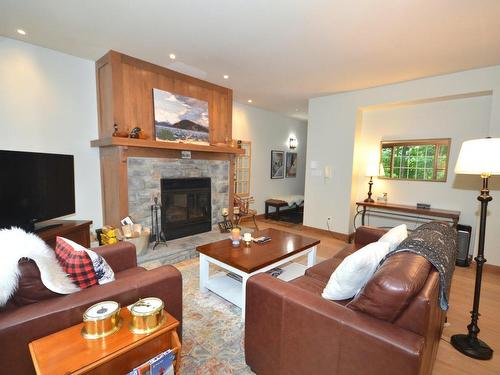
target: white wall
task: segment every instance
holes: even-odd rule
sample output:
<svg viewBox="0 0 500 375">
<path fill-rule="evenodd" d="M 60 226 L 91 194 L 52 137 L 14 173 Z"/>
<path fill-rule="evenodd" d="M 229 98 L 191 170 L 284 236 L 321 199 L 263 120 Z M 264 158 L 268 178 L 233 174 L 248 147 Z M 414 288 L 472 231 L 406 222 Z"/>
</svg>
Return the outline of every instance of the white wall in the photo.
<svg viewBox="0 0 500 375">
<path fill-rule="evenodd" d="M 264 213 L 264 203 L 266 199 L 295 194 L 304 194 L 305 166 L 307 135 L 307 126 L 306 122 L 243 104 L 233 102 L 233 138 L 252 142 L 251 193 L 255 198 L 254 208 L 260 213 Z M 275 179 L 270 179 L 270 166 L 271 150 L 291 151 L 288 147 L 288 139 L 293 135 L 298 141 L 298 146 L 294 151 L 298 153 L 298 160 L 297 177 L 293 178 Z"/>
<path fill-rule="evenodd" d="M 90 140 L 98 138 L 97 112 L 94 62 L 0 36 L 0 149 L 72 154 L 75 158 L 76 213 L 64 218 L 71 219 L 91 219 L 95 229 L 102 226 L 101 184 L 98 148 L 90 148 Z M 305 164 L 307 133 L 307 126 L 305 122 L 242 104 L 234 103 L 233 116 L 233 138 L 252 141 L 252 173 L 251 192 L 256 200 L 255 206 L 259 213 L 264 213 L 264 200 L 279 195 L 304 194 Z M 296 178 L 270 180 L 270 150 L 288 150 L 288 138 L 294 134 L 298 140 L 298 169 Z"/>
<path fill-rule="evenodd" d="M 305 194 L 306 202 L 304 224 L 325 229 L 326 217 L 333 216 L 332 230 L 343 233 L 351 232 L 354 212 L 354 202 L 366 192 L 366 187 L 360 186 L 359 176 L 364 170 L 363 158 L 360 154 L 360 146 L 356 139 L 366 131 L 365 116 L 371 117 L 372 123 L 378 114 L 365 111 L 372 106 L 433 100 L 447 96 L 472 95 L 483 91 L 486 96 L 475 98 L 437 102 L 426 108 L 425 104 L 389 112 L 395 121 L 419 121 L 417 116 L 436 117 L 436 122 L 445 122 L 440 130 L 433 127 L 433 134 L 452 133 L 446 136 L 454 139 L 449 171 L 453 169 L 460 141 L 466 138 L 480 137 L 485 135 L 500 136 L 500 66 L 479 69 L 350 92 L 311 99 L 309 103 L 307 162 Z M 475 221 L 471 216 L 477 214 L 478 204 L 476 200 L 481 184 L 478 176 L 451 176 L 446 187 L 442 191 L 443 196 L 433 199 L 434 206 L 446 209 L 457 209 L 463 212 L 467 221 Z M 500 232 L 494 229 L 500 227 L 500 186 L 494 177 L 491 187 L 494 200 L 490 204 L 486 243 L 486 253 L 489 263 L 500 264 L 500 255 L 495 246 L 500 240 Z M 392 182 L 389 200 L 399 200 L 403 203 L 414 203 L 417 199 L 407 202 L 410 193 L 403 192 L 410 183 Z M 325 182 L 320 176 L 315 176 L 310 166 L 312 161 L 333 167 L 333 179 Z M 389 130 L 399 137 L 405 133 L 397 125 L 388 123 Z M 431 197 L 436 188 L 431 188 L 430 194 L 417 187 L 419 198 Z M 426 124 L 418 123 L 422 130 L 418 136 L 426 131 Z M 435 183 L 412 182 L 420 187 Z M 384 121 L 382 111 L 377 121 Z M 447 194 L 461 198 L 452 199 Z"/>
<path fill-rule="evenodd" d="M 374 153 L 379 156 L 380 140 L 394 140 L 440 138 L 451 138 L 448 173 L 447 182 L 402 181 L 385 179 L 375 179 L 373 187 L 374 198 L 386 191 L 390 202 L 395 203 L 414 205 L 418 202 L 430 203 L 432 207 L 461 210 L 460 223 L 475 226 L 477 220 L 476 213 L 477 206 L 471 202 L 471 191 L 464 186 L 456 186 L 454 168 L 461 145 L 465 140 L 484 137 L 488 134 L 491 109 L 491 95 L 475 97 L 451 99 L 429 103 L 411 104 L 403 107 L 369 110 L 363 111 L 361 135 L 355 141 L 360 143 L 359 151 L 361 163 L 357 183 L 357 201 L 366 199 L 368 178 L 362 173 L 365 169 L 369 154 Z M 373 218 L 367 224 L 378 226 L 384 226 L 389 221 L 378 218 Z"/>
<path fill-rule="evenodd" d="M 70 154 L 74 155 L 75 169 L 76 213 L 64 218 L 69 219 L 92 219 L 94 228 L 102 227 L 101 185 L 98 149 L 90 147 L 90 140 L 97 138 L 97 113 L 94 62 L 75 57 L 51 50 L 6 38 L 0 36 L 0 149 Z"/>
</svg>

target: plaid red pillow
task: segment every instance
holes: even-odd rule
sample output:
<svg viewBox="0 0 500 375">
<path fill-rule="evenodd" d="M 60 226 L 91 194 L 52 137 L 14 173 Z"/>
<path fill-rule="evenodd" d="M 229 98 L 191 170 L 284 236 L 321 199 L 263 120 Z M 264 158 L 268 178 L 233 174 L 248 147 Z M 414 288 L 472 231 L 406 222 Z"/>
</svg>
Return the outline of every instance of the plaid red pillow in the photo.
<svg viewBox="0 0 500 375">
<path fill-rule="evenodd" d="M 55 251 L 56 257 L 63 269 L 68 275 L 71 280 L 79 287 L 83 289 L 87 288 L 98 283 L 98 282 L 91 258 L 86 252 L 77 250 L 62 237 L 57 237 Z"/>
</svg>

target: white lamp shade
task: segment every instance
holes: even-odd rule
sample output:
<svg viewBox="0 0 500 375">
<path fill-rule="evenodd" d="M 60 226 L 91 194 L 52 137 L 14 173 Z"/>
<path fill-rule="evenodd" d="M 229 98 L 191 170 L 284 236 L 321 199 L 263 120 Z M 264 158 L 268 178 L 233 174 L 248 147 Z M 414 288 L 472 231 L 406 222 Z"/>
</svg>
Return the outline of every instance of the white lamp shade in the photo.
<svg viewBox="0 0 500 375">
<path fill-rule="evenodd" d="M 378 162 L 372 163 L 374 162 L 368 162 L 368 164 L 366 166 L 366 171 L 365 175 L 369 177 L 376 176 L 380 175 L 379 174 L 379 166 Z"/>
<path fill-rule="evenodd" d="M 485 174 L 496 175 L 500 174 L 500 138 L 482 138 L 463 142 L 455 168 L 455 173 L 460 174 Z"/>
</svg>

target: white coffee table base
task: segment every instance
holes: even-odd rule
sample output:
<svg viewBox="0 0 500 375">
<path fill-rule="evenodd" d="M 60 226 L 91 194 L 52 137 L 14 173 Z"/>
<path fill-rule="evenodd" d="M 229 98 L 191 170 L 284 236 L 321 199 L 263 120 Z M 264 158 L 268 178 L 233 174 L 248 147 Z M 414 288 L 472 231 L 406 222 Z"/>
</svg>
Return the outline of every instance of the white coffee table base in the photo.
<svg viewBox="0 0 500 375">
<path fill-rule="evenodd" d="M 307 255 L 307 269 L 315 264 L 317 248 L 314 246 L 303 251 L 269 265 L 249 274 L 203 254 L 200 254 L 200 291 L 209 290 L 241 308 L 241 319 L 245 320 L 246 283 L 249 277 L 261 272 L 265 272 L 282 265 L 288 263 L 297 258 Z M 224 272 L 219 272 L 209 278 L 209 270 L 210 264 L 216 265 L 226 270 L 238 275 L 242 277 L 242 283 L 228 276 Z M 290 274 L 294 276 L 287 276 L 285 271 L 279 278 L 287 280 L 298 276 L 301 266 L 294 263 L 291 267 L 295 268 Z M 302 266 L 304 272 L 306 268 Z"/>
</svg>

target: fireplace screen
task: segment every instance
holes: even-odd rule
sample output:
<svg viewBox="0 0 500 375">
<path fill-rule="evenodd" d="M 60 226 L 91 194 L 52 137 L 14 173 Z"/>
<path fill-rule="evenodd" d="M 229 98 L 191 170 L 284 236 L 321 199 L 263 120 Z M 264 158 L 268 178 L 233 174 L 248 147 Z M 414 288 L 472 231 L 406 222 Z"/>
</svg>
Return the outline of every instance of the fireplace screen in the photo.
<svg viewBox="0 0 500 375">
<path fill-rule="evenodd" d="M 161 186 L 162 214 L 161 216 L 162 228 L 163 232 L 167 240 L 178 238 L 198 233 L 206 232 L 211 230 L 211 183 L 210 178 L 179 178 L 175 179 L 161 179 Z"/>
</svg>

